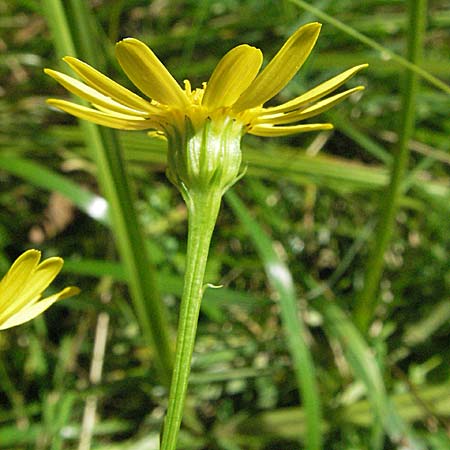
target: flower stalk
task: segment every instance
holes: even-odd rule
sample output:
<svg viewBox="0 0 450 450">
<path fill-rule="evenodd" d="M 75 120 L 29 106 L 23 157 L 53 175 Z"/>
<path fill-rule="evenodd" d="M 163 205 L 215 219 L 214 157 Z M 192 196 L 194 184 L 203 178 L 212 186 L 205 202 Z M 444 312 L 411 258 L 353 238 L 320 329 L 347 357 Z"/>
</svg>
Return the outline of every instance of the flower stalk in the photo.
<svg viewBox="0 0 450 450">
<path fill-rule="evenodd" d="M 205 288 L 204 277 L 211 239 L 219 211 L 222 197 L 228 188 L 238 180 L 242 157 L 240 145 L 243 128 L 242 124 L 230 118 L 214 120 L 209 117 L 203 122 L 198 123 L 185 116 L 184 121 L 180 119 L 181 126 L 167 128 L 166 133 L 168 140 L 168 177 L 182 194 L 188 209 L 188 236 L 184 285 L 180 309 L 175 358 L 175 363 L 170 390 L 168 408 L 161 440 L 161 450 L 176 450 L 177 439 L 182 419 L 195 340 L 201 302 Z"/>
<path fill-rule="evenodd" d="M 75 78 L 49 68 L 44 71 L 69 91 L 87 102 L 87 106 L 60 99 L 47 100 L 50 105 L 77 117 L 101 125 L 122 130 L 148 130 L 168 141 L 168 177 L 181 193 L 187 205 L 189 216 L 188 244 L 184 290 L 181 303 L 175 362 L 170 391 L 168 409 L 161 441 L 161 450 L 175 450 L 182 418 L 199 312 L 204 286 L 204 275 L 211 238 L 223 195 L 238 179 L 242 159 L 240 142 L 244 133 L 267 137 L 286 136 L 299 133 L 333 129 L 332 124 L 303 122 L 333 107 L 364 87 L 358 86 L 330 95 L 364 68 L 366 64 L 352 67 L 291 100 L 276 106 L 264 106 L 269 100 L 277 95 L 295 75 L 309 56 L 319 35 L 321 24 L 311 23 L 302 26 L 288 39 L 264 69 L 260 70 L 263 62 L 262 51 L 245 43 L 231 49 L 219 62 L 208 81 L 194 90 L 186 79 L 183 89 L 149 47 L 137 39 L 127 38 L 116 44 L 116 58 L 130 80 L 147 98 L 142 97 L 115 82 L 81 60 L 68 56 L 63 59 L 79 78 Z M 318 439 L 308 448 L 319 448 L 320 444 Z"/>
<path fill-rule="evenodd" d="M 175 450 L 179 430 L 181 424 L 196 334 L 199 312 L 205 286 L 204 277 L 212 233 L 214 229 L 221 202 L 222 192 L 215 192 L 193 194 L 188 205 L 189 217 L 188 239 L 186 261 L 185 281 L 181 303 L 176 347 L 175 364 L 171 384 L 167 414 L 165 420 L 161 443 L 161 450 Z"/>
</svg>

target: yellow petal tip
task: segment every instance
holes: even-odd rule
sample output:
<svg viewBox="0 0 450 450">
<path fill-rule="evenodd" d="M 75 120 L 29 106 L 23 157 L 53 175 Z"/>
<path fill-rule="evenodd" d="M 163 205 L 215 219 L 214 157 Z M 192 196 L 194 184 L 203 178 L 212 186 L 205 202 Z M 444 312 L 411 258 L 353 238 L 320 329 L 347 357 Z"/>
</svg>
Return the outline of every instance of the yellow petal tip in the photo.
<svg viewBox="0 0 450 450">
<path fill-rule="evenodd" d="M 133 45 L 133 44 L 136 45 L 136 44 L 140 45 L 144 44 L 142 42 L 135 38 L 126 37 L 128 38 L 124 38 L 116 43 L 116 48 L 121 46 L 130 44 Z"/>
<path fill-rule="evenodd" d="M 64 56 L 62 59 L 65 63 L 71 66 L 79 61 L 78 59 L 72 56 Z"/>
<path fill-rule="evenodd" d="M 45 67 L 44 72 L 45 74 L 53 78 L 57 78 L 59 73 L 59 72 L 56 71 L 52 69 L 46 68 Z"/>
<path fill-rule="evenodd" d="M 316 30 L 317 33 L 319 33 L 322 27 L 322 24 L 318 22 L 310 22 L 312 23 L 308 23 L 300 27 L 298 30 L 303 29 L 303 31 L 308 28 L 311 29 Z"/>
<path fill-rule="evenodd" d="M 71 286 L 64 288 L 59 294 L 59 300 L 65 299 L 79 294 L 81 291 L 82 290 L 75 286 Z"/>
<path fill-rule="evenodd" d="M 30 255 L 37 256 L 41 257 L 41 251 L 36 249 L 28 249 L 30 250 L 26 250 L 22 255 L 23 256 L 32 256 Z"/>
<path fill-rule="evenodd" d="M 368 63 L 365 63 L 354 67 L 354 69 L 358 71 L 366 68 L 370 66 L 369 65 Z"/>
</svg>

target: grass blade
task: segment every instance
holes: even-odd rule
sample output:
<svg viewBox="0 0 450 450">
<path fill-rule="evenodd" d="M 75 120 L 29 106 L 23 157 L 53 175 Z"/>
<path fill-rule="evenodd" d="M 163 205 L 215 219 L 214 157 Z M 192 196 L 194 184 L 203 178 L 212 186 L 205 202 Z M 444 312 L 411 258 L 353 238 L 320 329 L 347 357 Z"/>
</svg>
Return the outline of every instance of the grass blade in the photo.
<svg viewBox="0 0 450 450">
<path fill-rule="evenodd" d="M 305 436 L 308 449 L 322 449 L 322 416 L 321 405 L 312 356 L 305 340 L 305 327 L 298 314 L 297 297 L 289 269 L 281 260 L 274 250 L 272 242 L 255 220 L 251 217 L 246 208 L 234 192 L 230 191 L 225 196 L 226 201 L 231 207 L 236 215 L 243 225 L 252 241 L 263 263 L 270 283 L 280 296 L 281 318 L 288 345 L 293 361 L 297 382 L 300 390 L 306 416 L 306 431 Z"/>
<path fill-rule="evenodd" d="M 339 306 L 334 302 L 322 298 L 313 304 L 323 315 L 325 327 L 329 335 L 337 339 L 343 348 L 347 361 L 352 368 L 356 377 L 364 383 L 367 395 L 375 415 L 383 424 L 386 432 L 394 443 L 403 445 L 402 449 L 423 450 L 424 446 L 414 437 L 389 400 L 384 386 L 382 373 L 372 352 L 355 326 Z"/>
<path fill-rule="evenodd" d="M 434 76 L 426 70 L 417 65 L 417 61 L 411 61 L 398 55 L 380 44 L 337 19 L 331 16 L 326 13 L 302 0 L 289 0 L 294 4 L 303 9 L 313 14 L 321 20 L 328 23 L 357 40 L 374 49 L 380 52 L 381 55 L 388 57 L 410 71 L 426 80 L 433 85 L 446 93 L 450 93 L 450 87 L 444 82 Z M 426 9 L 423 13 L 422 19 L 425 19 L 426 15 Z"/>
<path fill-rule="evenodd" d="M 59 192 L 74 203 L 77 207 L 88 215 L 104 225 L 108 225 L 110 222 L 108 214 L 108 207 L 105 199 L 84 189 L 77 184 L 66 177 L 55 172 L 54 171 L 31 160 L 5 154 L 0 156 L 0 168 L 26 181 L 35 186 L 51 191 Z"/>
<path fill-rule="evenodd" d="M 389 184 L 386 195 L 381 199 L 381 214 L 374 237 L 374 246 L 370 254 L 365 271 L 364 287 L 357 299 L 355 307 L 355 320 L 361 330 L 366 331 L 371 324 L 377 304 L 377 293 L 384 266 L 384 255 L 393 234 L 395 226 L 395 218 L 398 208 L 398 202 L 403 190 L 402 184 L 407 170 L 409 158 L 409 142 L 414 130 L 416 103 L 416 99 L 418 91 L 418 73 L 407 71 L 403 91 L 403 104 L 398 146 L 391 171 Z M 410 25 L 408 37 L 408 58 L 415 63 L 420 62 L 422 53 L 426 15 L 427 0 L 410 0 Z"/>
<path fill-rule="evenodd" d="M 169 339 L 168 323 L 167 319 L 168 315 L 165 310 L 156 285 L 155 272 L 144 249 L 145 245 L 137 220 L 133 205 L 133 198 L 121 154 L 121 149 L 113 132 L 83 121 L 79 123 L 86 137 L 87 147 L 91 150 L 93 158 L 97 165 L 100 185 L 111 207 L 111 218 L 119 252 L 127 270 L 129 285 L 137 316 L 146 341 L 152 345 L 155 353 L 161 381 L 168 383 L 172 367 L 172 349 Z M 58 0 L 44 0 L 45 12 L 56 44 L 59 54 L 77 56 L 62 2 Z M 89 18 L 85 17 L 85 23 L 89 23 Z"/>
</svg>

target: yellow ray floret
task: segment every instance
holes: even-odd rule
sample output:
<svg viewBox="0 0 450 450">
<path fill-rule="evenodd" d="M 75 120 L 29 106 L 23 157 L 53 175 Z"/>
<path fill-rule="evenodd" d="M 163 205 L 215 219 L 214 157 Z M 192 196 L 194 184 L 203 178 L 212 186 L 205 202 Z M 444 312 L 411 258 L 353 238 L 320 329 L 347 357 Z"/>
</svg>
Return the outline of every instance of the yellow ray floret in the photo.
<svg viewBox="0 0 450 450">
<path fill-rule="evenodd" d="M 271 61 L 242 95 L 234 107 L 238 111 L 255 107 L 263 104 L 280 92 L 299 70 L 311 52 L 315 44 L 319 34 L 321 26 L 319 23 L 311 23 L 301 27 L 290 37 Z"/>
<path fill-rule="evenodd" d="M 240 45 L 227 53 L 218 64 L 210 78 L 202 101 L 202 105 L 209 109 L 213 109 L 221 107 L 227 107 L 233 105 L 241 95 L 251 84 L 257 75 L 263 60 L 262 52 L 257 48 L 246 45 Z"/>
<path fill-rule="evenodd" d="M 151 50 L 143 43 L 136 39 L 131 38 L 127 38 L 116 44 L 116 55 L 119 62 L 124 71 L 132 82 L 143 92 L 149 97 L 163 104 L 172 105 L 183 108 L 188 105 L 188 100 L 185 94 L 174 78 Z"/>
<path fill-rule="evenodd" d="M 67 63 L 75 73 L 77 73 L 82 79 L 84 81 L 93 88 L 102 93 L 131 108 L 146 111 L 152 111 L 150 103 L 109 78 L 87 64 L 73 57 L 68 56 L 63 58 L 63 61 Z"/>
<path fill-rule="evenodd" d="M 18 257 L 7 273 L 0 282 L 0 330 L 2 330 L 16 326 L 31 320 L 42 313 L 58 300 L 75 295 L 80 291 L 75 287 L 68 287 L 53 295 L 44 299 L 41 298 L 43 292 L 55 278 L 61 269 L 63 264 L 62 258 L 56 257 L 49 258 L 40 263 L 41 252 L 35 250 L 28 250 Z"/>
<path fill-rule="evenodd" d="M 322 98 L 338 88 L 364 68 L 368 67 L 368 64 L 363 64 L 354 67 L 309 90 L 303 94 L 289 101 L 277 106 L 265 108 L 265 111 L 272 113 L 279 113 L 292 111 L 300 108 L 307 104 Z M 365 87 L 359 86 L 361 90 Z"/>
<path fill-rule="evenodd" d="M 269 111 L 266 109 L 262 109 L 262 114 L 258 117 L 257 122 L 261 123 L 278 125 L 296 122 L 315 116 L 331 108 L 355 92 L 363 90 L 363 86 L 359 86 L 327 98 L 314 104 L 310 107 L 300 108 L 290 112 L 284 113 L 277 113 L 273 114 L 273 110 Z M 268 111 L 272 114 L 267 114 Z"/>
<path fill-rule="evenodd" d="M 81 77 L 82 82 L 54 70 L 46 69 L 46 73 L 51 76 L 68 90 L 89 103 L 89 107 L 61 100 L 48 100 L 51 105 L 80 118 L 102 125 L 125 130 L 154 130 L 168 137 L 175 132 L 184 134 L 187 120 L 196 131 L 211 120 L 219 124 L 231 120 L 240 125 L 243 132 L 263 136 L 281 136 L 308 131 L 330 129 L 332 124 L 299 124 L 298 122 L 317 115 L 332 107 L 363 87 L 359 86 L 327 98 L 326 97 L 359 72 L 366 64 L 353 67 L 291 100 L 278 106 L 264 107 L 265 103 L 279 93 L 294 76 L 306 60 L 315 44 L 322 26 L 318 23 L 310 23 L 299 28 L 286 42 L 265 68 L 259 73 L 263 58 L 260 49 L 244 44 L 233 48 L 219 62 L 207 83 L 203 83 L 202 88 L 192 89 L 189 81 L 185 79 L 184 90 L 176 81 L 150 48 L 136 39 L 127 38 L 116 45 L 116 56 L 122 68 L 129 78 L 149 99 L 143 98 L 123 87 L 83 62 L 71 57 L 65 57 L 64 61 Z"/>
</svg>

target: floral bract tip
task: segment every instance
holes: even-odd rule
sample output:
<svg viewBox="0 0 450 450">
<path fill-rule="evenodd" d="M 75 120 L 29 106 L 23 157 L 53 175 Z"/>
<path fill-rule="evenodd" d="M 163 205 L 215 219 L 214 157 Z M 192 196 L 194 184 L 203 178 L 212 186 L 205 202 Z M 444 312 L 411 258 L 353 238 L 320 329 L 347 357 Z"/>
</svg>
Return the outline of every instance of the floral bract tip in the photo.
<svg viewBox="0 0 450 450">
<path fill-rule="evenodd" d="M 75 287 L 68 287 L 55 294 L 43 299 L 41 297 L 43 292 L 49 285 L 57 275 L 61 269 L 64 261 L 58 257 L 52 257 L 40 262 L 41 254 L 38 250 L 28 250 L 18 257 L 7 273 L 0 282 L 0 330 L 2 330 L 16 326 L 31 320 L 42 313 L 58 300 L 75 295 L 80 291 Z"/>
<path fill-rule="evenodd" d="M 300 69 L 312 50 L 318 37 L 321 25 L 317 23 L 310 23 L 299 28 L 286 42 L 265 68 L 260 72 L 263 57 L 260 49 L 244 44 L 233 48 L 219 62 L 207 83 L 193 90 L 188 80 L 184 81 L 184 88 L 176 81 L 150 48 L 137 39 L 127 38 L 116 44 L 116 56 L 123 70 L 136 87 L 149 98 L 143 98 L 110 79 L 87 64 L 73 57 L 63 58 L 82 81 L 56 71 L 45 69 L 46 73 L 54 78 L 69 91 L 90 103 L 91 108 L 64 100 L 50 99 L 48 103 L 70 114 L 97 124 L 124 130 L 154 130 L 169 137 L 174 132 L 184 132 L 187 118 L 195 129 L 201 129 L 207 120 L 218 122 L 232 120 L 241 126 L 242 132 L 262 136 L 280 136 L 309 131 L 329 129 L 333 126 L 328 123 L 300 124 L 302 120 L 310 118 L 332 107 L 363 87 L 359 86 L 329 97 L 324 98 L 368 65 L 364 64 L 350 69 L 286 103 L 273 107 L 264 107 L 265 103 L 279 93 Z"/>
</svg>

